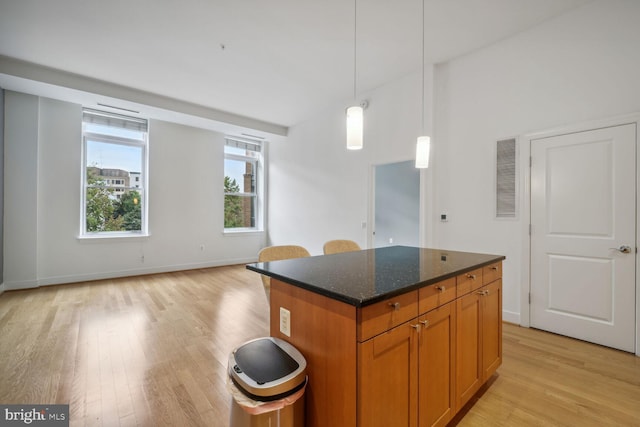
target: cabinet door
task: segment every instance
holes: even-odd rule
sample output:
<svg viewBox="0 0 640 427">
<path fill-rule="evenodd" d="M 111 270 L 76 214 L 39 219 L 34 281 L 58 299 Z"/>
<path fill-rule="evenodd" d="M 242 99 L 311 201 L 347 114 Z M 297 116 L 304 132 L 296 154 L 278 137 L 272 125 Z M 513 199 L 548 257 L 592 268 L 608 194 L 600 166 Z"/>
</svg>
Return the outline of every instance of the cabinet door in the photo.
<svg viewBox="0 0 640 427">
<path fill-rule="evenodd" d="M 480 346 L 482 338 L 481 317 L 481 290 L 463 296 L 456 301 L 456 407 L 459 411 L 468 400 L 472 397 L 482 384 L 482 371 Z"/>
<path fill-rule="evenodd" d="M 481 297 L 482 303 L 482 359 L 483 381 L 486 381 L 496 370 L 501 365 L 502 357 L 502 284 L 500 279 L 487 285 L 482 288 L 483 293 Z"/>
<path fill-rule="evenodd" d="M 420 318 L 421 328 L 419 342 L 419 427 L 445 426 L 450 420 L 455 412 L 454 380 L 456 307 L 454 303 L 449 303 L 429 312 Z"/>
<path fill-rule="evenodd" d="M 362 343 L 358 344 L 358 427 L 387 427 L 391 426 L 404 427 L 417 427 L 418 361 L 418 330 L 417 318 Z"/>
</svg>

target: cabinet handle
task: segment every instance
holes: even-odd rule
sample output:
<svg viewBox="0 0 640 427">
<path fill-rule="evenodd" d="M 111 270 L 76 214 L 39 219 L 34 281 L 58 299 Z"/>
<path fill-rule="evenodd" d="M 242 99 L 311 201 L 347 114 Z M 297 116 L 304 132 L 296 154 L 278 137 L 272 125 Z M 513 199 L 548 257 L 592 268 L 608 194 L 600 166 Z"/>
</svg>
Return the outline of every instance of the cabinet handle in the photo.
<svg viewBox="0 0 640 427">
<path fill-rule="evenodd" d="M 389 306 L 393 308 L 394 311 L 398 311 L 400 308 L 400 304 L 399 302 L 395 302 L 393 303 L 388 303 Z"/>
<path fill-rule="evenodd" d="M 429 320 L 423 320 L 419 322 L 426 328 L 428 327 L 430 323 Z"/>
<path fill-rule="evenodd" d="M 474 280 L 476 279 L 476 275 L 474 274 L 467 274 L 466 277 L 471 279 Z"/>
<path fill-rule="evenodd" d="M 446 287 L 444 286 L 435 286 L 436 289 L 442 292 L 444 292 L 446 289 Z"/>
<path fill-rule="evenodd" d="M 415 330 L 419 332 L 420 330 L 421 325 L 419 324 L 414 324 L 416 325 L 411 325 L 409 326 L 415 329 Z"/>
<path fill-rule="evenodd" d="M 480 290 L 482 291 L 478 291 L 475 293 L 481 296 L 485 296 L 489 294 L 489 291 L 487 290 Z"/>
<path fill-rule="evenodd" d="M 491 269 L 495 271 L 499 270 L 498 269 L 498 267 L 496 266 L 492 266 Z"/>
</svg>

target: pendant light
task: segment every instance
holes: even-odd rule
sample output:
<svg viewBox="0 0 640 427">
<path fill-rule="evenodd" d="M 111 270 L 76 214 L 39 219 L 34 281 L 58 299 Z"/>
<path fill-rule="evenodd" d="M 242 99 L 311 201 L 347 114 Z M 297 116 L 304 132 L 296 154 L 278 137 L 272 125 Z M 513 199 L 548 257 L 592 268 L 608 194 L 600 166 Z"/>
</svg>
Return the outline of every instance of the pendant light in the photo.
<svg viewBox="0 0 640 427">
<path fill-rule="evenodd" d="M 346 111 L 347 149 L 352 150 L 358 150 L 363 148 L 363 106 L 357 104 L 347 108 Z M 354 64 L 353 68 L 354 72 L 353 86 L 354 90 L 354 103 L 356 96 L 356 79 L 357 45 L 356 39 L 357 31 L 357 0 L 354 0 Z"/>
<path fill-rule="evenodd" d="M 416 149 L 416 157 L 415 168 L 428 168 L 429 164 L 430 152 L 430 148 L 431 142 L 429 136 L 420 136 L 417 138 Z"/>
<path fill-rule="evenodd" d="M 431 142 L 430 137 L 425 135 L 425 64 L 425 19 L 424 15 L 425 13 L 424 0 L 422 0 L 422 103 L 421 126 L 421 132 L 423 136 L 419 136 L 417 139 L 416 148 L 416 155 L 415 168 L 428 168 L 429 163 Z"/>
</svg>

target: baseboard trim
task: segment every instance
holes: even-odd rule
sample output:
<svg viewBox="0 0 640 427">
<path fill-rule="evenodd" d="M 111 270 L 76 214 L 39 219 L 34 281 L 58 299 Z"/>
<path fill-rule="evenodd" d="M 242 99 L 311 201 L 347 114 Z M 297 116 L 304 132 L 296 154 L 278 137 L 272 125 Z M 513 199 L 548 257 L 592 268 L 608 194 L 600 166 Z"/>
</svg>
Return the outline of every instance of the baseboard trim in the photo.
<svg viewBox="0 0 640 427">
<path fill-rule="evenodd" d="M 503 321 L 515 324 L 520 325 L 520 313 L 512 312 L 511 311 L 503 310 Z"/>
<path fill-rule="evenodd" d="M 18 290 L 36 288 L 38 287 L 38 280 L 26 280 L 24 281 L 17 281 L 13 282 L 9 281 L 3 283 L 4 289 L 5 291 L 14 290 Z"/>
<path fill-rule="evenodd" d="M 4 284 L 6 290 L 16 290 L 34 288 L 45 286 L 57 285 L 117 278 L 135 276 L 199 269 L 251 263 L 256 262 L 256 258 L 243 258 L 239 259 L 233 259 L 221 260 L 210 262 L 164 266 L 160 266 L 114 271 L 108 271 L 95 273 L 61 276 L 56 276 L 41 278 L 37 281 L 9 282 Z"/>
</svg>

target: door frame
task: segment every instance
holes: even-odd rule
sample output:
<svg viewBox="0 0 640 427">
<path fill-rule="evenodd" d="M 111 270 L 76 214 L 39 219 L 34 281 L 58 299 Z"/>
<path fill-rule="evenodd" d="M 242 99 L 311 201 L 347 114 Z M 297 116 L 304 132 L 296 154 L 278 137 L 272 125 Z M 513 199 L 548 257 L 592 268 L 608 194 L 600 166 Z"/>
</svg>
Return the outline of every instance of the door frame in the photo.
<svg viewBox="0 0 640 427">
<path fill-rule="evenodd" d="M 535 132 L 521 135 L 517 139 L 520 155 L 518 161 L 522 171 L 527 171 L 521 174 L 519 185 L 521 190 L 520 202 L 522 217 L 522 247 L 520 291 L 520 325 L 524 327 L 530 327 L 530 309 L 529 296 L 531 284 L 531 237 L 530 233 L 531 213 L 531 144 L 534 139 L 545 138 L 628 124 L 636 124 L 636 224 L 635 247 L 638 248 L 640 219 L 640 148 L 639 144 L 640 120 L 640 112 L 627 115 L 592 121 L 550 129 L 545 131 Z M 636 251 L 635 257 L 636 267 L 636 277 L 635 281 L 636 295 L 635 336 L 635 354 L 640 357 L 640 254 Z"/>
</svg>

